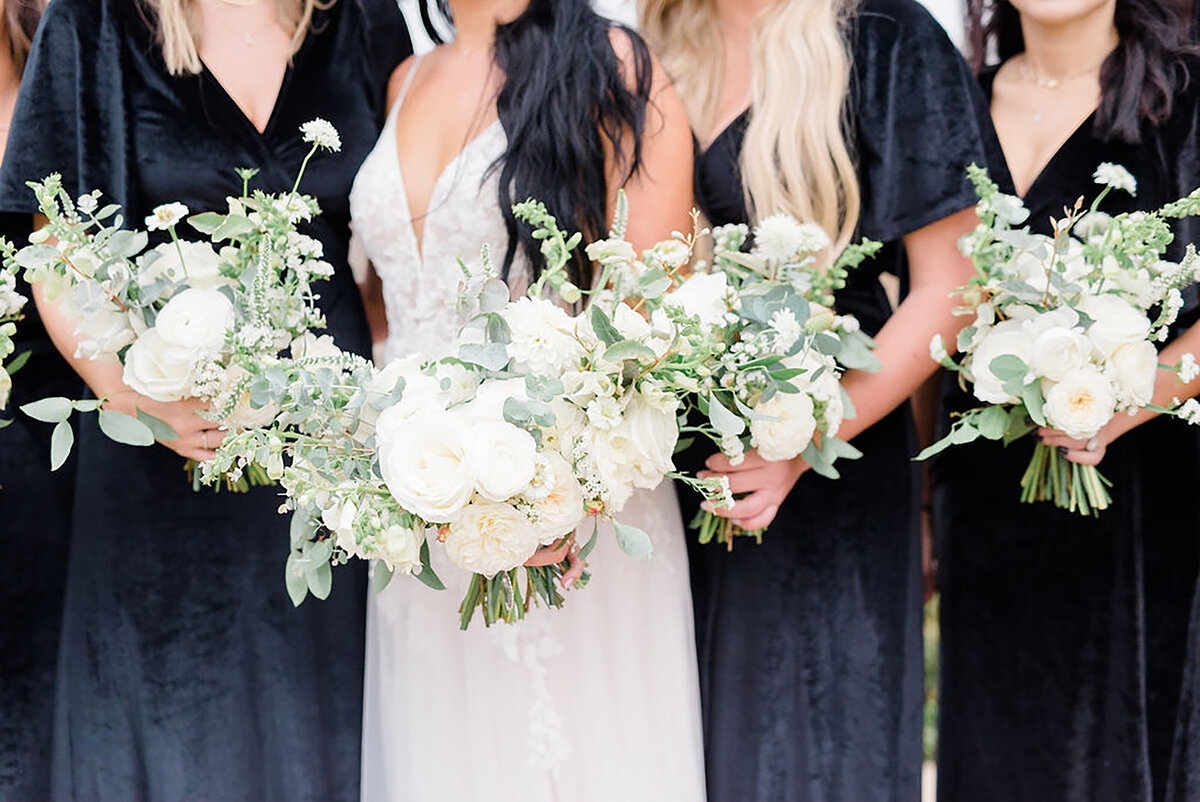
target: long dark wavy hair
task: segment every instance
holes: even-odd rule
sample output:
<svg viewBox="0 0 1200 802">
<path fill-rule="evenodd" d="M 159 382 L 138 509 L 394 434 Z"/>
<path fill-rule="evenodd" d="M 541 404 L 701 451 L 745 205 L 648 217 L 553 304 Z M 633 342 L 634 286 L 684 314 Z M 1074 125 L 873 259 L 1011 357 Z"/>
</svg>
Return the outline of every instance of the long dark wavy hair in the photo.
<svg viewBox="0 0 1200 802">
<path fill-rule="evenodd" d="M 497 99 L 498 115 L 507 137 L 507 150 L 492 168 L 499 170 L 499 200 L 509 235 L 503 267 L 506 278 L 519 246 L 538 275 L 543 265 L 539 244 L 526 226 L 519 226 L 511 211 L 512 204 L 532 197 L 542 201 L 565 229 L 581 231 L 587 239 L 601 236 L 607 226 L 608 177 L 606 147 L 618 161 L 622 183 L 640 168 L 647 106 L 650 101 L 652 66 L 649 50 L 638 34 L 623 28 L 631 46 L 635 74 L 626 77 L 609 37 L 614 24 L 593 12 L 587 0 L 533 0 L 517 19 L 497 27 L 494 58 L 504 80 Z M 591 266 L 584 254 L 578 252 L 569 268 L 572 281 L 586 288 L 591 281 Z M 448 2 L 437 0 L 443 12 L 449 17 Z"/>
<path fill-rule="evenodd" d="M 45 0 L 4 0 L 4 21 L 10 44 L 10 54 L 18 74 L 22 73 L 41 15 L 45 6 Z"/>
<path fill-rule="evenodd" d="M 1170 117 L 1175 96 L 1196 76 L 1189 76 L 1188 57 L 1198 52 L 1189 34 L 1193 11 L 1193 0 L 1116 0 L 1115 21 L 1120 43 L 1102 64 L 1100 75 L 1101 99 L 1095 116 L 1095 131 L 1101 139 L 1140 143 L 1143 124 L 1159 125 Z M 968 0 L 968 39 L 973 64 L 977 70 L 992 56 L 998 56 L 998 64 L 1025 50 L 1019 12 L 1006 0 Z"/>
</svg>

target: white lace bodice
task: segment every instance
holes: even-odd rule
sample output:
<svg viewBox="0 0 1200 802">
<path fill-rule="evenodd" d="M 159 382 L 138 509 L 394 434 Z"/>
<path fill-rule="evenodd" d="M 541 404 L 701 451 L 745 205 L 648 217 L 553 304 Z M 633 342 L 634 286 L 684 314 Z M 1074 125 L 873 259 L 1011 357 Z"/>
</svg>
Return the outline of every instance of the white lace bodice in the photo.
<svg viewBox="0 0 1200 802">
<path fill-rule="evenodd" d="M 476 267 L 482 246 L 487 243 L 497 263 L 508 239 L 498 199 L 498 170 L 488 170 L 508 147 L 503 127 L 498 119 L 467 143 L 437 178 L 424 221 L 421 242 L 417 241 L 397 149 L 396 119 L 412 78 L 421 63 L 419 59 L 410 70 L 377 143 L 364 162 L 354 182 L 350 198 L 354 232 L 382 281 L 388 323 L 387 360 L 419 352 L 433 356 L 445 354 L 462 324 L 453 309 L 458 287 L 463 275 L 457 260 Z M 523 276 L 526 264 L 519 250 L 510 274 Z"/>
</svg>

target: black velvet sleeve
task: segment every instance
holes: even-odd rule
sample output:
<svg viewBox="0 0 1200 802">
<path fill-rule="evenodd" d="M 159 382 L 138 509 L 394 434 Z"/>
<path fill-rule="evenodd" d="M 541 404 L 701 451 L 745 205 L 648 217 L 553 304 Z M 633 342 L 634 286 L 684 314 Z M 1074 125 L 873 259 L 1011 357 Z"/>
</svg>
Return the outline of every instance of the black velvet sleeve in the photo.
<svg viewBox="0 0 1200 802">
<path fill-rule="evenodd" d="M 355 0 L 362 5 L 365 22 L 365 46 L 369 56 L 373 97 L 385 98 L 387 85 L 392 73 L 401 62 L 414 52 L 409 32 L 397 0 Z M 378 123 L 381 127 L 388 111 L 384 106 Z"/>
<path fill-rule="evenodd" d="M 888 242 L 973 205 L 976 199 L 965 172 L 971 162 L 1004 170 L 985 99 L 962 56 L 928 12 L 912 0 L 866 0 L 855 21 L 851 104 L 863 197 L 861 231 L 865 236 Z"/>
<path fill-rule="evenodd" d="M 0 211 L 31 212 L 36 209 L 35 197 L 25 184 L 55 172 L 63 174 L 65 188 L 77 194 L 97 187 L 119 203 L 127 203 L 129 159 L 120 65 L 122 48 L 109 0 L 54 0 L 46 9 L 25 70 L 0 177 Z"/>
</svg>

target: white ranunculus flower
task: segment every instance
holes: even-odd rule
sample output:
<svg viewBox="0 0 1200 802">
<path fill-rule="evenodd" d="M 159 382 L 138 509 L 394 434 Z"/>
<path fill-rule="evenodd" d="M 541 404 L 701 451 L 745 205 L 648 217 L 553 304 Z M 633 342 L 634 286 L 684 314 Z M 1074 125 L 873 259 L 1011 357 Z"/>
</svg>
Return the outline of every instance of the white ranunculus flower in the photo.
<svg viewBox="0 0 1200 802">
<path fill-rule="evenodd" d="M 548 545 L 577 528 L 587 515 L 579 484 L 570 465 L 559 454 L 547 453 L 543 457 L 547 460 L 551 483 L 547 494 L 533 503 L 532 508 L 534 524 L 539 534 L 539 545 Z"/>
<path fill-rule="evenodd" d="M 507 305 L 501 313 L 510 328 L 511 339 L 508 348 L 514 372 L 553 376 L 578 365 L 582 354 L 582 348 L 574 336 L 574 321 L 564 310 L 548 300 L 525 297 Z"/>
<path fill-rule="evenodd" d="M 411 529 L 397 525 L 391 525 L 376 537 L 378 555 L 391 570 L 411 574 L 420 563 L 420 550 L 424 540 L 423 531 L 415 532 Z"/>
<path fill-rule="evenodd" d="M 1048 423 L 1070 437 L 1085 440 L 1094 436 L 1113 417 L 1116 401 L 1116 396 L 1110 383 L 1097 367 L 1089 365 L 1069 374 L 1052 386 L 1046 394 L 1044 412 Z"/>
<path fill-rule="evenodd" d="M 468 465 L 462 422 L 458 416 L 443 411 L 426 413 L 407 418 L 393 406 L 381 413 L 376 424 L 380 470 L 386 485 L 401 507 L 432 523 L 444 523 L 455 519 L 467 503 L 474 489 L 474 483 Z"/>
<path fill-rule="evenodd" d="M 701 325 L 707 327 L 723 325 L 728 306 L 727 297 L 729 289 L 724 272 L 694 273 L 683 282 L 680 286 L 664 296 L 663 303 L 680 308 L 689 315 L 699 317 Z"/>
<path fill-rule="evenodd" d="M 153 254 L 157 257 L 142 274 L 143 280 L 153 280 L 162 275 L 175 282 L 186 280 L 189 286 L 204 289 L 216 289 L 222 286 L 232 285 L 233 280 L 219 273 L 221 261 L 217 253 L 208 242 L 179 241 L 178 246 L 172 242 L 160 244 L 148 252 L 147 256 Z"/>
<path fill-rule="evenodd" d="M 374 424 L 381 413 L 372 406 L 379 403 L 391 393 L 400 379 L 404 379 L 404 387 L 399 401 L 391 407 L 394 417 L 410 418 L 422 413 L 444 409 L 445 405 L 439 401 L 440 387 L 436 379 L 420 370 L 422 360 L 417 354 L 393 360 L 381 369 L 376 369 L 364 386 L 367 394 L 367 399 L 360 412 L 362 419 L 369 424 Z"/>
<path fill-rule="evenodd" d="M 658 486 L 666 474 L 674 470 L 672 458 L 678 439 L 678 426 L 676 418 L 677 402 L 675 398 L 665 393 L 649 392 L 637 392 L 626 407 L 622 425 L 628 435 L 634 486 L 645 489 L 653 489 Z"/>
<path fill-rule="evenodd" d="M 1012 320 L 999 323 L 986 331 L 979 342 L 971 359 L 971 372 L 974 394 L 979 400 L 992 404 L 1015 403 L 1018 399 L 1003 390 L 1003 382 L 996 378 L 990 368 L 991 362 L 998 357 L 1005 355 L 1017 356 L 1028 365 L 1031 357 L 1032 343 L 1027 333 L 1023 328 L 1021 321 Z"/>
<path fill-rule="evenodd" d="M 471 428 L 466 438 L 466 452 L 468 468 L 474 478 L 476 491 L 485 499 L 497 502 L 507 501 L 525 490 L 533 478 L 536 469 L 537 449 L 536 442 L 527 431 L 507 422 L 501 420 L 478 423 Z"/>
<path fill-rule="evenodd" d="M 146 332 L 133 343 L 125 354 L 123 377 L 124 383 L 141 394 L 160 402 L 170 402 L 189 397 L 193 394 L 193 370 L 198 353 L 193 349 L 170 344 L 161 335 L 160 328 L 156 327 Z"/>
<path fill-rule="evenodd" d="M 757 449 L 760 456 L 769 461 L 789 460 L 797 456 L 807 448 L 816 430 L 816 423 L 812 398 L 806 392 L 794 393 L 777 393 L 768 400 L 755 405 L 754 411 L 775 420 L 751 420 L 749 426 L 752 446 Z"/>
<path fill-rule="evenodd" d="M 457 408 L 468 428 L 474 423 L 504 421 L 503 409 L 506 401 L 511 398 L 521 401 L 529 400 L 524 378 L 513 378 L 511 379 L 489 379 L 479 385 L 473 400 Z"/>
<path fill-rule="evenodd" d="M 539 533 L 524 514 L 510 505 L 483 501 L 468 505 L 457 520 L 450 525 L 444 544 L 447 556 L 451 562 L 462 569 L 489 577 L 521 565 L 533 555 L 539 545 Z"/>
<path fill-rule="evenodd" d="M 236 321 L 233 305 L 225 295 L 217 291 L 195 288 L 187 288 L 170 299 L 157 316 L 154 327 L 165 342 L 171 345 L 190 349 L 195 353 L 211 357 L 217 355 L 224 345 L 227 330 L 233 327 Z"/>
<path fill-rule="evenodd" d="M 80 338 L 77 344 L 76 356 L 93 360 L 101 358 L 114 359 L 123 347 L 132 344 L 137 336 L 131 324 L 130 314 L 106 305 L 87 317 L 77 317 L 75 331 Z M 61 306 L 64 315 L 77 316 L 70 294 L 63 294 Z"/>
<path fill-rule="evenodd" d="M 1112 294 L 1105 294 L 1094 296 L 1085 296 L 1079 303 L 1079 309 L 1094 321 L 1086 333 L 1099 352 L 1106 358 L 1110 358 L 1115 351 L 1122 346 L 1148 339 L 1151 324 L 1145 314 L 1132 306 L 1119 296 Z"/>
<path fill-rule="evenodd" d="M 1153 396 L 1158 366 L 1158 352 L 1154 345 L 1146 340 L 1120 347 L 1110 359 L 1113 378 L 1123 401 L 1131 406 L 1142 407 L 1149 403 Z"/>
<path fill-rule="evenodd" d="M 1091 341 L 1078 329 L 1057 326 L 1041 332 L 1033 342 L 1030 364 L 1031 369 L 1035 375 L 1055 381 L 1059 381 L 1067 374 L 1082 367 L 1088 363 L 1092 347 Z"/>
</svg>

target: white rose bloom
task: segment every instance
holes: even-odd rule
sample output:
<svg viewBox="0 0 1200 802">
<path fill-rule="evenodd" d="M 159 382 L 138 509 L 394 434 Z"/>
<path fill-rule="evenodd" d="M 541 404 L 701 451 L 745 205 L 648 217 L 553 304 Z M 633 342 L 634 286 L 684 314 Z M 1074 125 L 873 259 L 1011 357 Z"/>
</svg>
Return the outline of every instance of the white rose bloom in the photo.
<svg viewBox="0 0 1200 802">
<path fill-rule="evenodd" d="M 154 329 L 158 331 L 163 340 L 171 345 L 190 349 L 195 353 L 211 357 L 220 352 L 225 342 L 227 330 L 234 326 L 236 319 L 232 303 L 225 295 L 217 291 L 195 288 L 187 288 L 170 299 L 157 316 Z"/>
<path fill-rule="evenodd" d="M 507 305 L 501 313 L 510 328 L 511 338 L 508 349 L 514 371 L 542 375 L 556 375 L 571 367 L 577 366 L 582 356 L 581 346 L 574 336 L 574 321 L 564 310 L 548 300 L 525 297 Z"/>
<path fill-rule="evenodd" d="M 1110 383 L 1096 367 L 1088 365 L 1067 375 L 1047 391 L 1044 412 L 1049 424 L 1072 438 L 1085 440 L 1094 436 L 1113 416 L 1116 403 L 1116 396 Z"/>
<path fill-rule="evenodd" d="M 548 493 L 532 504 L 534 525 L 539 532 L 539 545 L 549 545 L 559 538 L 575 530 L 587 515 L 579 484 L 570 465 L 558 454 L 548 453 L 543 455 L 547 461 L 551 480 Z"/>
<path fill-rule="evenodd" d="M 80 337 L 77 346 L 75 356 L 94 360 L 100 358 L 114 359 L 123 347 L 132 344 L 137 336 L 132 326 L 129 314 L 110 306 L 103 306 L 93 314 L 85 317 L 77 317 L 75 331 Z M 70 317 L 78 316 L 70 293 L 62 295 L 61 308 L 64 314 Z"/>
<path fill-rule="evenodd" d="M 1030 364 L 1031 369 L 1035 375 L 1055 381 L 1059 381 L 1067 374 L 1082 367 L 1088 363 L 1092 348 L 1091 342 L 1082 332 L 1077 329 L 1056 326 L 1043 331 L 1033 342 Z"/>
<path fill-rule="evenodd" d="M 432 523 L 443 523 L 453 520 L 467 503 L 474 489 L 474 483 L 468 466 L 462 421 L 458 416 L 441 412 L 431 412 L 407 418 L 393 406 L 383 411 L 377 420 L 378 455 L 382 477 L 395 499 L 405 509 Z"/>
<path fill-rule="evenodd" d="M 503 409 L 506 401 L 511 398 L 521 401 L 529 399 L 524 378 L 513 378 L 511 379 L 487 379 L 479 385 L 473 400 L 457 408 L 465 420 L 468 428 L 471 424 L 504 421 Z"/>
<path fill-rule="evenodd" d="M 423 529 L 420 533 L 398 525 L 391 525 L 378 535 L 376 539 L 378 555 L 391 570 L 411 574 L 420 563 L 420 549 L 424 542 Z"/>
<path fill-rule="evenodd" d="M 630 447 L 628 453 L 631 459 L 630 468 L 634 477 L 633 483 L 638 488 L 653 489 L 658 486 L 666 474 L 674 470 L 672 458 L 678 439 L 678 426 L 676 418 L 677 402 L 675 398 L 664 393 L 637 392 L 626 407 L 622 428 L 627 432 Z"/>
<path fill-rule="evenodd" d="M 133 343 L 125 354 L 123 381 L 136 392 L 161 402 L 170 402 L 189 397 L 193 394 L 193 369 L 197 355 L 196 350 L 170 344 L 161 335 L 160 328 L 156 327 L 146 332 Z"/>
<path fill-rule="evenodd" d="M 147 253 L 158 255 L 141 274 L 143 281 L 156 279 L 162 275 L 175 282 L 186 280 L 189 286 L 204 289 L 216 289 L 222 286 L 232 285 L 233 280 L 219 273 L 221 259 L 208 242 L 180 241 L 177 246 L 174 242 L 160 244 Z"/>
<path fill-rule="evenodd" d="M 1014 355 L 1021 359 L 1028 365 L 1031 357 L 1032 343 L 1021 322 L 1016 319 L 999 323 L 985 332 L 972 355 L 970 368 L 975 396 L 986 403 L 997 404 L 1015 403 L 1018 399 L 1004 391 L 1003 382 L 995 377 L 990 368 L 991 362 L 998 357 L 1005 355 Z"/>
<path fill-rule="evenodd" d="M 436 379 L 420 371 L 421 357 L 414 355 L 394 360 L 381 369 L 375 369 L 366 385 L 367 399 L 359 415 L 369 424 L 374 424 L 381 413 L 371 405 L 377 404 L 391 393 L 399 379 L 403 378 L 405 383 L 400 400 L 390 408 L 395 410 L 392 414 L 401 418 L 410 418 L 422 413 L 442 410 L 446 407 L 439 399 L 440 387 Z"/>
<path fill-rule="evenodd" d="M 1153 396 L 1158 366 L 1158 352 L 1154 345 L 1146 340 L 1120 347 L 1110 359 L 1113 378 L 1122 400 L 1126 404 L 1141 408 L 1149 403 Z"/>
<path fill-rule="evenodd" d="M 466 438 L 466 455 L 468 468 L 474 479 L 476 491 L 485 499 L 497 502 L 504 502 L 518 495 L 528 487 L 534 476 L 537 464 L 537 448 L 535 440 L 527 431 L 504 421 L 492 421 L 474 424 Z"/>
<path fill-rule="evenodd" d="M 462 569 L 489 577 L 521 565 L 533 555 L 539 545 L 539 533 L 523 513 L 509 505 L 485 501 L 468 505 L 457 520 L 451 524 L 444 544 L 447 556 L 451 562 Z"/>
<path fill-rule="evenodd" d="M 677 288 L 664 296 L 663 303 L 680 308 L 688 315 L 699 317 L 701 325 L 706 327 L 723 326 L 728 308 L 727 295 L 729 290 L 724 272 L 694 273 Z"/>
<path fill-rule="evenodd" d="M 752 447 L 756 448 L 761 456 L 768 461 L 779 461 L 792 459 L 804 451 L 811 441 L 816 428 L 812 398 L 806 392 L 796 393 L 777 393 L 768 400 L 755 405 L 754 411 L 775 420 L 751 420 L 749 426 Z"/>
<path fill-rule="evenodd" d="M 1105 294 L 1096 296 L 1084 296 L 1079 304 L 1079 309 L 1094 321 L 1086 333 L 1099 352 L 1106 358 L 1110 358 L 1115 351 L 1122 346 L 1148 339 L 1151 328 L 1151 324 L 1145 314 L 1132 306 L 1125 300 L 1114 294 Z"/>
</svg>

